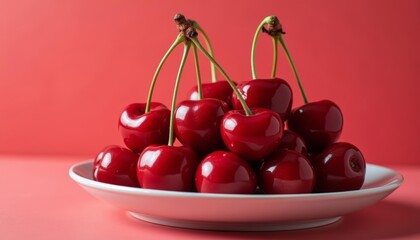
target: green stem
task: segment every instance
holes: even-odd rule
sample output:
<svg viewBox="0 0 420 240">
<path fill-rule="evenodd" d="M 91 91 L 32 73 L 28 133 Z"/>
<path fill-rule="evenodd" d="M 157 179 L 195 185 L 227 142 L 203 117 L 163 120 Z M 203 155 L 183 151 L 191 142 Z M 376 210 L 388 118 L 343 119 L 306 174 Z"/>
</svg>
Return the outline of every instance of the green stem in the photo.
<svg viewBox="0 0 420 240">
<path fill-rule="evenodd" d="M 196 21 L 192 21 L 193 27 L 195 27 L 202 35 L 205 41 L 209 53 L 213 58 L 214 56 L 214 52 L 208 36 L 203 29 Z M 217 81 L 216 70 L 215 66 L 213 62 L 210 62 L 211 72 L 212 81 L 213 83 Z"/>
<path fill-rule="evenodd" d="M 175 48 L 177 46 L 182 42 L 184 41 L 184 38 L 182 34 L 179 34 L 175 41 L 174 42 L 165 54 L 161 60 L 155 72 L 152 80 L 151 83 L 148 95 L 145 109 L 145 113 L 148 113 L 150 110 L 150 106 L 153 93 L 157 78 L 163 65 L 169 56 Z"/>
<path fill-rule="evenodd" d="M 195 65 L 197 78 L 198 97 L 198 100 L 201 100 L 203 98 L 202 89 L 202 85 L 200 69 L 198 56 L 197 52 L 197 48 L 194 44 L 193 47 L 193 49 Z"/>
<path fill-rule="evenodd" d="M 278 56 L 278 43 L 276 38 L 274 37 L 272 37 L 273 47 L 273 61 L 271 77 L 274 78 L 276 77 L 277 64 Z"/>
<path fill-rule="evenodd" d="M 295 66 L 290 54 L 283 38 L 281 34 L 280 34 L 278 38 L 282 46 L 284 51 L 291 66 L 300 89 L 305 105 L 306 104 L 309 102 L 307 98 L 303 87 L 299 77 Z"/>
<path fill-rule="evenodd" d="M 251 65 L 252 77 L 253 79 L 257 79 L 257 75 L 255 65 L 255 52 L 257 40 L 260 33 L 265 24 L 267 24 L 272 20 L 272 16 L 270 16 L 263 19 L 263 20 L 259 25 L 254 35 L 254 36 L 251 49 Z"/>
<path fill-rule="evenodd" d="M 188 54 L 191 44 L 189 41 L 185 41 L 184 48 L 184 50 L 179 68 L 176 78 L 173 94 L 171 110 L 170 124 L 169 129 L 169 137 L 168 146 L 173 146 L 175 137 L 174 136 L 174 126 L 175 110 L 176 102 L 179 86 L 180 81 L 183 70 Z"/>
<path fill-rule="evenodd" d="M 237 96 L 245 112 L 246 116 L 250 116 L 253 115 L 251 111 L 247 105 L 241 94 L 237 88 L 235 84 L 226 73 L 222 68 L 211 55 L 207 52 L 196 38 L 190 38 L 194 45 L 198 47 L 198 48 L 210 61 L 214 63 L 215 66 L 226 79 L 233 90 Z"/>
</svg>

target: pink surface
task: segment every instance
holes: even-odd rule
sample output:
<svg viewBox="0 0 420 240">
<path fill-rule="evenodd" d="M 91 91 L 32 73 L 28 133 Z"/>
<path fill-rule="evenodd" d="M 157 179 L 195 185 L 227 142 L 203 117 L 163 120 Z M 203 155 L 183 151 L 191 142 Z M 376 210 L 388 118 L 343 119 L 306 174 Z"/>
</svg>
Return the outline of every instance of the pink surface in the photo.
<svg viewBox="0 0 420 240">
<path fill-rule="evenodd" d="M 319 239 L 420 239 L 420 194 L 417 190 L 417 183 L 420 179 L 420 167 L 406 167 L 397 165 L 389 166 L 404 175 L 405 181 L 401 187 L 384 200 L 373 206 L 346 216 L 339 222 L 323 227 L 297 231 L 254 233 L 203 231 L 172 228 L 151 224 L 134 219 L 122 211 L 94 198 L 68 177 L 68 170 L 70 166 L 85 159 L 69 158 L 7 156 L 0 155 L 0 188 L 2 192 L 0 199 L 0 228 L 1 238 L 10 240 L 19 239 L 144 239 L 276 239 L 284 238 L 291 239 L 305 239 L 310 238 Z"/>
<path fill-rule="evenodd" d="M 34 1 L 24 0 L 12 1 L 0 2 L 0 152 L 10 154 L 72 154 L 93 156 L 106 145 L 121 143 L 116 127 L 118 117 L 123 107 L 133 102 L 145 102 L 149 84 L 157 64 L 177 34 L 172 18 L 177 11 L 199 21 L 212 39 L 217 58 L 234 80 L 238 82 L 252 78 L 249 63 L 251 41 L 256 27 L 265 16 L 272 14 L 279 15 L 286 32 L 285 38 L 295 61 L 310 100 L 332 99 L 341 107 L 345 117 L 342 139 L 353 143 L 360 148 L 370 163 L 419 163 L 418 134 L 420 130 L 417 95 L 418 89 L 420 43 L 420 2 L 415 0 L 334 1 L 330 0 L 306 1 L 266 1 L 262 4 L 255 1 L 148 1 L 88 0 L 60 1 L 46 0 Z M 175 75 L 182 50 L 177 50 L 163 69 L 155 99 L 169 105 Z M 271 41 L 263 35 L 257 49 L 257 69 L 261 77 L 268 77 L 271 67 Z M 295 107 L 302 103 L 295 81 L 284 57 L 280 51 L 278 75 L 289 81 L 295 93 Z M 181 96 L 194 82 L 195 74 L 191 56 L 181 86 Z M 202 64 L 205 81 L 209 81 L 209 66 Z"/>
</svg>

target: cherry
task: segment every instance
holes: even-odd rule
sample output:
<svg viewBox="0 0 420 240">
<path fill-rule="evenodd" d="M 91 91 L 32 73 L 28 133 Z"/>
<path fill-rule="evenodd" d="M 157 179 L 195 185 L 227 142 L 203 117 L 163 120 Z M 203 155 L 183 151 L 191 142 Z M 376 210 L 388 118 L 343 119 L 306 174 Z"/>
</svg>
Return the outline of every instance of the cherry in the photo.
<svg viewBox="0 0 420 240">
<path fill-rule="evenodd" d="M 238 194 L 250 194 L 255 192 L 256 188 L 256 176 L 250 165 L 244 160 L 238 156 L 230 152 L 222 151 L 217 151 L 211 153 L 205 157 L 199 165 L 196 172 L 195 179 L 196 187 L 199 192 L 206 193 L 215 193 Z"/>
<path fill-rule="evenodd" d="M 259 174 L 259 185 L 263 192 L 271 194 L 287 194 L 310 193 L 313 191 L 315 180 L 314 170 L 309 161 L 305 156 L 295 151 L 289 150 L 281 150 L 268 158 L 262 165 Z"/>
<path fill-rule="evenodd" d="M 137 177 L 140 184 L 143 188 L 164 190 L 181 191 L 190 191 L 194 190 L 194 178 L 196 169 L 199 163 L 197 156 L 194 151 L 189 148 L 181 146 L 171 146 L 164 145 L 160 146 L 148 146 L 140 155 L 137 166 Z"/>
<path fill-rule="evenodd" d="M 326 100 L 316 102 L 312 102 L 292 110 L 287 123 L 290 130 L 299 134 L 304 140 L 310 152 L 320 152 L 326 148 L 329 145 L 337 140 L 341 134 L 343 127 L 343 116 L 341 110 L 333 101 Z"/>
<path fill-rule="evenodd" d="M 227 103 L 229 109 L 232 109 L 232 95 L 233 91 L 231 87 L 227 81 L 216 81 L 218 82 L 206 83 L 202 84 L 202 92 L 203 98 L 215 98 L 223 101 Z M 199 97 L 198 86 L 196 86 L 189 90 L 188 95 L 188 99 L 193 100 L 197 100 L 202 99 Z"/>
<path fill-rule="evenodd" d="M 186 40 L 183 32 L 178 35 L 177 41 L 184 42 L 184 50 L 175 83 L 170 114 L 168 145 L 156 146 L 147 146 L 140 155 L 137 167 L 137 177 L 141 187 L 154 189 L 178 191 L 192 191 L 194 188 L 194 179 L 196 168 L 199 163 L 195 152 L 191 148 L 182 146 L 173 146 L 174 142 L 174 131 L 175 109 L 176 99 L 183 68 L 185 64 L 191 44 L 191 42 Z"/>
<path fill-rule="evenodd" d="M 263 25 L 269 24 L 273 21 L 273 17 L 271 16 L 264 19 L 257 29 L 252 43 L 251 52 L 251 67 L 253 80 L 240 83 L 238 86 L 239 91 L 249 107 L 253 108 L 258 107 L 269 109 L 279 114 L 283 121 L 286 121 L 291 110 L 293 98 L 292 91 L 290 85 L 284 80 L 276 77 L 278 50 L 277 44 L 278 42 L 276 37 L 272 36 L 273 44 L 273 59 L 271 79 L 258 79 L 255 67 L 255 53 L 256 45 L 260 31 L 265 29 Z M 232 96 L 232 104 L 235 109 L 239 109 L 241 107 L 237 96 Z"/>
<path fill-rule="evenodd" d="M 279 149 L 284 149 L 293 150 L 300 153 L 305 156 L 308 156 L 308 151 L 305 143 L 301 137 L 297 134 L 289 130 L 285 130 L 283 133 L 283 138 L 282 136 L 281 142 L 278 148 Z"/>
<path fill-rule="evenodd" d="M 223 117 L 221 127 L 221 132 L 223 140 L 227 148 L 232 152 L 249 160 L 260 161 L 269 155 L 279 146 L 283 131 L 283 124 L 279 115 L 272 111 L 260 108 L 261 109 L 253 109 L 253 115 L 249 116 L 246 116 L 243 111 L 237 110 L 233 110 L 229 112 Z"/>
<path fill-rule="evenodd" d="M 285 80 L 278 78 L 272 79 L 257 79 L 240 83 L 237 86 L 247 104 L 250 108 L 254 108 L 259 107 L 269 109 L 279 114 L 283 121 L 286 120 L 291 110 L 293 97 L 291 89 L 289 85 Z M 237 95 L 232 95 L 232 104 L 233 108 L 237 109 L 241 109 L 241 104 L 238 99 Z"/>
<path fill-rule="evenodd" d="M 152 98 L 157 79 L 161 69 L 168 57 L 177 46 L 185 40 L 180 33 L 175 40 L 160 62 L 155 72 L 151 82 L 146 103 L 144 104 L 137 103 L 131 104 L 125 108 L 120 117 L 119 124 L 119 130 L 127 147 L 138 153 L 142 152 L 144 148 L 152 144 L 163 144 L 168 141 L 174 141 L 173 136 L 169 136 L 171 112 L 163 104 L 152 102 Z"/>
<path fill-rule="evenodd" d="M 198 154 L 203 155 L 222 147 L 223 143 L 220 133 L 220 121 L 224 114 L 229 110 L 226 102 L 230 103 L 230 97 L 233 90 L 232 89 L 229 82 L 225 81 L 216 82 L 215 64 L 211 61 L 212 77 L 212 83 L 202 84 L 196 44 L 192 44 L 193 46 L 195 64 L 197 76 L 197 85 L 193 89 L 190 97 L 194 99 L 181 102 L 178 107 L 175 114 L 174 131 L 178 139 L 183 145 L 188 146 L 195 150 Z M 211 46 L 205 33 L 199 26 L 197 22 L 185 19 L 181 14 L 175 17 L 178 28 L 184 35 L 188 44 L 191 44 L 191 38 L 197 37 L 194 27 L 198 27 L 203 34 L 210 51 L 209 55 L 212 56 Z M 186 32 L 196 34 L 188 34 Z"/>
<path fill-rule="evenodd" d="M 233 91 L 229 83 L 225 81 L 221 82 L 216 82 L 215 64 L 211 61 L 212 79 L 212 83 L 202 84 L 196 44 L 192 44 L 194 53 L 194 59 L 197 76 L 197 85 L 190 92 L 190 98 L 194 99 L 181 102 L 176 111 L 175 116 L 174 127 L 175 134 L 181 143 L 192 148 L 201 156 L 220 148 L 223 144 L 220 133 L 220 122 L 222 117 L 229 109 L 227 103 L 230 102 L 230 96 Z M 203 34 L 210 52 L 209 55 L 213 55 L 210 43 L 207 36 L 198 24 L 198 23 L 192 20 L 188 20 L 182 15 L 175 16 L 178 28 L 181 32 L 185 32 L 186 41 L 191 44 L 191 38 L 196 37 L 197 34 L 194 27 L 198 27 Z M 187 34 L 187 32 L 196 34 Z"/>
<path fill-rule="evenodd" d="M 170 111 L 161 103 L 151 103 L 151 111 L 145 113 L 146 104 L 140 103 L 134 103 L 129 105 L 125 108 L 120 116 L 118 127 L 120 133 L 126 146 L 139 154 L 146 146 L 153 144 L 165 144 L 168 140 Z"/>
<path fill-rule="evenodd" d="M 220 127 L 221 119 L 228 110 L 227 104 L 221 100 L 210 98 L 206 99 L 198 100 L 189 100 L 181 102 L 178 107 L 175 114 L 175 121 L 174 126 L 175 134 L 180 142 L 185 146 L 191 147 L 195 151 L 200 154 L 206 154 L 220 148 L 223 144 L 220 132 Z"/>
<path fill-rule="evenodd" d="M 363 156 L 359 149 L 350 143 L 342 142 L 337 142 L 327 147 L 321 154 L 314 158 L 313 165 L 315 171 L 316 179 L 315 192 L 335 192 L 342 191 L 357 190 L 361 188 L 364 181 L 366 170 L 366 164 Z"/>
<path fill-rule="evenodd" d="M 106 183 L 119 185 L 133 187 L 140 187 L 136 176 L 136 166 L 138 158 L 138 154 L 133 152 L 128 149 L 115 145 L 111 145 L 104 148 L 96 157 L 94 161 L 93 168 L 93 179 L 102 182 Z"/>
</svg>

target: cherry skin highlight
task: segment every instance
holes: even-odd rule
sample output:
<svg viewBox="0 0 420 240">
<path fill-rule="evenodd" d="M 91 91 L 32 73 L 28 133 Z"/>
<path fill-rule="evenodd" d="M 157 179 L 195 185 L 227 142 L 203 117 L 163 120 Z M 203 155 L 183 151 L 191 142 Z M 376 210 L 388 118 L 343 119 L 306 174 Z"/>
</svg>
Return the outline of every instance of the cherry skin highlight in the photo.
<svg viewBox="0 0 420 240">
<path fill-rule="evenodd" d="M 316 179 L 315 192 L 332 192 L 356 190 L 360 189 L 363 185 L 366 171 L 366 165 L 364 157 L 358 148 L 349 143 L 342 142 L 338 142 L 331 145 L 319 155 L 313 159 L 313 165 L 316 175 Z"/>
<path fill-rule="evenodd" d="M 289 85 L 285 80 L 278 78 L 274 78 L 272 79 L 257 79 L 243 82 L 237 85 L 239 91 L 247 104 L 251 108 L 265 108 L 273 111 L 279 114 L 283 121 L 287 119 L 289 114 L 291 110 L 293 97 L 292 91 Z M 236 95 L 232 95 L 232 105 L 234 109 L 242 109 L 241 103 Z"/>
<path fill-rule="evenodd" d="M 193 150 L 187 147 L 179 146 L 172 146 L 162 145 L 160 146 L 152 146 L 146 147 L 142 153 L 140 154 L 137 166 L 137 177 L 141 187 L 149 189 L 153 189 L 177 191 L 194 191 L 194 182 L 195 172 L 199 162 L 197 156 Z"/>
<path fill-rule="evenodd" d="M 211 153 L 204 158 L 197 169 L 195 179 L 196 187 L 198 192 L 207 193 L 243 194 L 250 194 L 255 192 L 256 188 L 256 177 L 254 172 L 250 165 L 244 160 L 238 156 L 230 152 L 224 151 L 217 151 Z"/>
<path fill-rule="evenodd" d="M 303 155 L 295 151 L 289 150 L 281 150 L 265 160 L 260 169 L 259 176 L 259 185 L 264 193 L 273 194 L 292 194 L 311 193 L 313 190 L 315 182 L 315 177 L 314 170 L 308 159 Z"/>
<path fill-rule="evenodd" d="M 127 106 L 123 111 L 120 116 L 118 127 L 120 133 L 126 146 L 135 152 L 140 153 L 148 146 L 154 144 L 165 144 L 168 142 L 169 128 L 170 112 L 162 103 L 151 103 L 151 108 L 150 112 L 146 113 L 145 112 L 146 103 L 134 103 Z"/>
<path fill-rule="evenodd" d="M 138 158 L 138 154 L 135 153 L 128 149 L 115 145 L 111 145 L 104 148 L 96 157 L 94 161 L 93 168 L 93 179 L 97 181 L 112 184 L 133 187 L 139 187 L 136 175 L 136 166 Z"/>
<path fill-rule="evenodd" d="M 206 154 L 223 147 L 223 142 L 220 131 L 220 124 L 223 116 L 228 110 L 227 104 L 219 99 L 207 98 L 208 99 L 196 100 L 187 100 L 180 103 L 176 110 L 174 126 L 175 134 L 179 141 L 185 146 L 190 147 L 200 155 Z"/>
<path fill-rule="evenodd" d="M 308 148 L 309 152 L 320 153 L 329 145 L 335 142 L 341 134 L 343 127 L 343 116 L 339 107 L 333 102 L 329 100 L 324 100 L 316 102 L 312 102 L 304 105 L 293 110 L 289 116 L 287 123 L 290 130 L 298 134 L 302 137 Z"/>
</svg>

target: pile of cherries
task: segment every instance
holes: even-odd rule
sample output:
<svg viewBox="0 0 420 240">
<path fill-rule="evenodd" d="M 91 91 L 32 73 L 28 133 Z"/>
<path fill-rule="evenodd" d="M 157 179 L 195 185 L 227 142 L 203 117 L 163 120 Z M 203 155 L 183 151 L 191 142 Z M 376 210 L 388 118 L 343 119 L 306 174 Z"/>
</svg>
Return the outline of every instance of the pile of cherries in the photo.
<svg viewBox="0 0 420 240">
<path fill-rule="evenodd" d="M 276 16 L 266 17 L 257 28 L 251 49 L 251 64 L 253 79 L 235 84 L 213 57 L 213 50 L 206 34 L 196 21 L 187 19 L 182 14 L 176 14 L 175 21 L 179 34 L 158 66 L 151 83 L 147 103 L 132 103 L 125 108 L 119 118 L 119 131 L 127 148 L 113 145 L 105 147 L 95 158 L 93 168 L 93 178 L 97 181 L 125 186 L 174 191 L 195 191 L 205 193 L 251 194 L 255 193 L 278 194 L 296 194 L 301 193 L 345 191 L 360 189 L 364 181 L 366 164 L 361 152 L 352 144 L 344 142 L 337 142 L 343 129 L 343 116 L 341 110 L 334 102 L 327 100 L 308 102 L 294 64 L 283 38 L 284 32 Z M 183 42 L 184 51 L 175 83 L 171 109 L 160 103 L 151 101 L 156 81 L 162 67 L 173 50 Z M 271 79 L 258 79 L 255 69 L 254 59 L 256 42 L 261 32 L 267 33 L 273 40 L 274 54 Z M 290 85 L 284 80 L 276 77 L 277 53 L 277 44 L 280 43 L 292 68 L 302 94 L 305 105 L 292 109 L 293 94 Z M 177 104 L 178 89 L 184 65 L 192 45 L 197 75 L 197 85 L 188 92 L 188 99 Z M 199 64 L 197 56 L 199 50 L 210 60 L 212 82 L 202 84 Z M 203 47 L 198 39 L 198 32 L 204 38 L 207 48 Z M 225 80 L 216 81 L 216 69 L 222 74 Z"/>
</svg>

